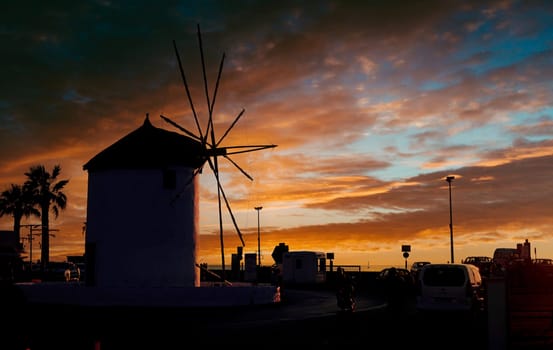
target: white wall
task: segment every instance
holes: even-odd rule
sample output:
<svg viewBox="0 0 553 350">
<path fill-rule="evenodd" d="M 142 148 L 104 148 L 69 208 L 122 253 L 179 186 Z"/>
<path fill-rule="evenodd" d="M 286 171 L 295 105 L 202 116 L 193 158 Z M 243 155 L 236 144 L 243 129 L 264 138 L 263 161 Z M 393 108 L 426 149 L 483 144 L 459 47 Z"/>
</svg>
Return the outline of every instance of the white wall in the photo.
<svg viewBox="0 0 553 350">
<path fill-rule="evenodd" d="M 282 273 L 283 281 L 293 283 L 317 283 L 325 281 L 326 272 L 322 271 L 319 271 L 319 257 L 325 257 L 324 253 L 318 252 L 299 251 L 297 252 L 287 252 L 283 253 Z"/>
<path fill-rule="evenodd" d="M 177 189 L 163 189 L 163 173 L 161 169 L 136 170 L 116 170 L 89 172 L 86 243 L 96 243 L 95 272 L 96 286 L 118 287 L 123 286 L 168 287 L 199 286 L 199 270 L 195 265 L 197 252 L 198 218 L 198 176 L 183 189 L 193 174 L 193 169 L 177 166 Z"/>
</svg>

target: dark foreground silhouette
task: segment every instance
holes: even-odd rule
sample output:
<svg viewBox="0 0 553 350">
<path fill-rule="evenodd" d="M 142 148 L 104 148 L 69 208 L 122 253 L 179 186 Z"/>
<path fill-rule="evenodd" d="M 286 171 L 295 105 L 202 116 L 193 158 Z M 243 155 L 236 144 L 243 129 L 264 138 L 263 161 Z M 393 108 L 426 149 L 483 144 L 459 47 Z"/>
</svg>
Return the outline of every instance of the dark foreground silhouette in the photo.
<svg viewBox="0 0 553 350">
<path fill-rule="evenodd" d="M 367 348 L 395 348 L 422 346 L 426 349 L 462 348 L 469 349 L 488 349 L 485 317 L 466 317 L 452 314 L 422 315 L 416 312 L 412 299 L 399 301 L 394 305 L 383 305 L 367 309 L 358 309 L 353 312 L 343 312 L 336 306 L 335 297 L 330 291 L 328 299 L 320 299 L 321 314 L 307 315 L 302 303 L 310 303 L 316 308 L 318 300 L 283 298 L 282 304 L 233 308 L 172 309 L 168 308 L 85 307 L 44 305 L 23 305 L 17 314 L 17 325 L 13 324 L 0 349 L 71 349 L 75 350 L 142 349 L 184 349 L 195 345 L 241 345 L 280 349 L 287 347 L 327 345 L 361 345 Z M 306 292 L 301 298 L 310 298 Z M 323 308 L 333 308 L 326 312 Z"/>
<path fill-rule="evenodd" d="M 3 325 L 0 349 L 28 350 L 51 349 L 92 350 L 153 349 L 185 349 L 197 345 L 253 346 L 272 349 L 296 348 L 300 346 L 328 346 L 357 345 L 365 348 L 382 349 L 422 348 L 426 349 L 541 350 L 553 348 L 553 338 L 549 335 L 542 339 L 537 337 L 516 339 L 511 335 L 502 346 L 501 339 L 492 339 L 488 327 L 488 316 L 486 311 L 469 314 L 453 312 L 422 313 L 416 310 L 414 295 L 406 295 L 393 298 L 371 295 L 362 290 L 356 294 L 357 306 L 355 310 L 346 312 L 340 309 L 336 303 L 336 296 L 334 290 L 283 290 L 282 302 L 277 304 L 233 307 L 176 308 L 138 307 L 97 307 L 27 304 L 16 288 L 7 287 L 1 289 Z"/>
</svg>

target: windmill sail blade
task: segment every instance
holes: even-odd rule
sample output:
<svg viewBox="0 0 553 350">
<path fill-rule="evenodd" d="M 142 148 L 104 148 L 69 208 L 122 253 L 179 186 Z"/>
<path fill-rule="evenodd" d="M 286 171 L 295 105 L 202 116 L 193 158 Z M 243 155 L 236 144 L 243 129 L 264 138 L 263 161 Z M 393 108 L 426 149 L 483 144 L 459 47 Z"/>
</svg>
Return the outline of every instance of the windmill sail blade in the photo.
<svg viewBox="0 0 553 350">
<path fill-rule="evenodd" d="M 235 146 L 231 146 L 223 147 L 227 150 L 225 153 L 227 155 L 237 154 L 251 152 L 270 148 L 274 148 L 278 146 L 276 145 L 270 144 L 272 145 L 255 145 Z M 228 151 L 230 149 L 244 149 L 242 150 L 232 151 Z"/>
<path fill-rule="evenodd" d="M 217 147 L 223 140 L 238 121 L 244 113 L 246 109 L 242 109 L 242 110 L 238 115 L 233 122 L 225 132 L 223 135 L 216 144 L 215 146 Z"/>
<path fill-rule="evenodd" d="M 162 115 L 160 115 L 161 118 L 168 123 L 172 125 L 186 134 L 191 137 L 195 139 L 195 140 L 202 141 L 202 139 L 194 134 L 183 127 L 179 125 L 170 119 Z"/>
<path fill-rule="evenodd" d="M 210 124 L 212 129 L 212 113 L 210 98 L 209 93 L 207 76 L 206 72 L 205 61 L 202 42 L 200 28 L 199 23 L 197 26 L 197 31 L 200 53 L 201 59 L 202 69 L 204 84 L 205 96 L 207 101 L 207 105 L 209 113 L 209 117 L 208 128 L 209 130 Z M 206 135 L 208 134 L 206 131 Z M 214 142 L 213 139 L 212 142 Z"/>
<path fill-rule="evenodd" d="M 230 216 L 232 220 L 234 226 L 242 244 L 242 246 L 245 246 L 245 243 L 242 234 L 236 221 L 230 206 L 222 187 L 218 181 L 218 185 L 224 200 Z"/>
<path fill-rule="evenodd" d="M 220 243 L 221 255 L 223 270 L 223 276 L 224 274 L 225 259 L 224 254 L 224 247 L 223 226 L 222 216 L 221 203 L 221 190 L 219 186 L 218 189 L 218 206 L 219 228 L 219 235 Z M 218 170 L 217 173 L 217 177 L 216 175 L 217 183 L 219 183 Z"/>
<path fill-rule="evenodd" d="M 247 173 L 235 162 L 229 157 L 226 155 L 223 156 L 230 162 L 243 173 L 246 177 L 252 181 L 253 181 L 253 178 Z"/>
<path fill-rule="evenodd" d="M 223 53 L 219 67 L 218 74 L 214 91 L 213 96 L 210 107 L 210 111 L 213 112 L 213 110 L 217 94 L 220 81 L 222 73 L 223 65 L 225 57 L 225 53 Z"/>
<path fill-rule="evenodd" d="M 232 211 L 229 203 L 220 182 L 218 170 L 211 159 L 209 157 L 208 159 L 208 163 L 215 175 L 219 193 L 222 194 L 226 206 L 235 228 L 243 246 L 245 246 L 245 243 L 242 234 L 236 221 Z M 220 217 L 221 219 L 221 214 Z"/>
<path fill-rule="evenodd" d="M 225 55 L 224 52 L 220 63 L 220 64 L 217 78 L 213 96 L 213 99 L 208 107 L 209 107 L 209 114 L 210 118 L 208 124 L 206 132 L 206 136 L 209 132 L 211 127 L 212 129 L 213 127 L 213 123 L 212 118 L 214 106 L 217 95 L 219 85 L 221 77 L 224 59 L 225 59 Z M 208 102 L 209 104 L 209 99 Z"/>
<path fill-rule="evenodd" d="M 213 162 L 209 156 L 207 159 L 208 163 L 214 174 L 218 185 L 217 191 L 218 205 L 219 231 L 220 246 L 221 252 L 222 273 L 224 277 L 225 271 L 225 265 L 224 246 L 223 227 L 221 207 L 221 188 L 219 179 L 219 175 L 217 157 L 214 157 Z"/>
<path fill-rule="evenodd" d="M 182 65 L 180 57 L 176 44 L 175 40 L 173 40 L 173 44 L 177 59 L 182 80 L 185 87 L 186 93 L 188 98 L 189 104 L 193 114 L 198 131 L 201 139 L 203 140 L 203 136 L 198 117 L 196 112 L 194 106 L 190 92 L 186 79 Z"/>
</svg>

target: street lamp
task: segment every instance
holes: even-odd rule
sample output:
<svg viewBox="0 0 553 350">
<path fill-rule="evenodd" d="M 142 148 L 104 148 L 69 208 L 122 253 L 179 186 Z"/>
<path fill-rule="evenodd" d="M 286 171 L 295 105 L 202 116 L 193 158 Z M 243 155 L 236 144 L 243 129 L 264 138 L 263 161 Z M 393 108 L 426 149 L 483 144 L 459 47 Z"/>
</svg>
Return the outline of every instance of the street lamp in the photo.
<svg viewBox="0 0 553 350">
<path fill-rule="evenodd" d="M 447 175 L 446 180 L 448 182 L 449 190 L 449 203 L 450 221 L 449 225 L 450 229 L 450 239 L 451 259 L 451 263 L 454 263 L 454 254 L 453 233 L 452 211 L 451 182 L 456 178 L 453 176 L 448 176 Z"/>
<path fill-rule="evenodd" d="M 262 266 L 261 265 L 261 261 L 260 244 L 260 210 L 264 207 L 260 206 L 258 206 L 254 208 L 257 212 L 258 230 L 258 267 Z"/>
</svg>

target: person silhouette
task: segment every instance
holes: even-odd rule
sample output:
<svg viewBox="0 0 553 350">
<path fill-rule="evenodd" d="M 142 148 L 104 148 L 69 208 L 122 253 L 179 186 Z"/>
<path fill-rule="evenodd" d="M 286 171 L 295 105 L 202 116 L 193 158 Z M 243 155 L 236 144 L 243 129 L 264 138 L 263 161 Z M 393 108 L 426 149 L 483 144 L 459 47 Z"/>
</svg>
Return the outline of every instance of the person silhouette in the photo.
<svg viewBox="0 0 553 350">
<path fill-rule="evenodd" d="M 64 272 L 65 281 L 68 282 L 71 280 L 71 271 L 69 267 L 66 267 L 66 268 Z"/>
<path fill-rule="evenodd" d="M 342 267 L 338 267 L 337 271 L 336 282 L 336 291 L 337 303 L 339 308 L 345 311 L 353 311 L 355 308 L 354 291 L 354 287 L 352 282 L 350 278 Z"/>
</svg>

